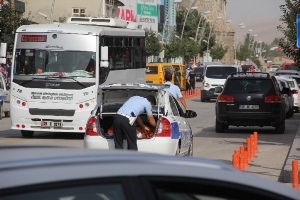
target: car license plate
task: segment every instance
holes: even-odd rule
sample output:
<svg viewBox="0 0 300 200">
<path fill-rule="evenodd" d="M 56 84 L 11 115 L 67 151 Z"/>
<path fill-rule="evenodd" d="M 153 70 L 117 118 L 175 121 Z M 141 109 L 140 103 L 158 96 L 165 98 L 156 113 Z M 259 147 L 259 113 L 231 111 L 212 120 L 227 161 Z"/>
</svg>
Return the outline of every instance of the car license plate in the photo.
<svg viewBox="0 0 300 200">
<path fill-rule="evenodd" d="M 259 105 L 239 105 L 239 109 L 259 109 Z"/>
<path fill-rule="evenodd" d="M 62 122 L 58 122 L 48 121 L 41 121 L 41 126 L 44 127 L 62 127 L 63 126 Z"/>
</svg>

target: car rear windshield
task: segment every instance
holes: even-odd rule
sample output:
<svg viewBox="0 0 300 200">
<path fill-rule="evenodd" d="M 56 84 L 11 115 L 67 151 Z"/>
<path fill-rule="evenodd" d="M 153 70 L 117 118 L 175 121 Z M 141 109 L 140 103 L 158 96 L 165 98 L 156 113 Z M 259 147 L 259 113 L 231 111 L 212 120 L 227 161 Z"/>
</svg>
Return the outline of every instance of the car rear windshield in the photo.
<svg viewBox="0 0 300 200">
<path fill-rule="evenodd" d="M 224 66 L 220 66 L 218 67 L 216 66 L 212 67 L 207 67 L 206 72 L 205 74 L 207 78 L 221 79 L 225 79 L 230 75 L 233 73 L 237 72 L 237 68 L 236 67 Z"/>
<path fill-rule="evenodd" d="M 224 92 L 229 93 L 252 93 L 256 92 L 269 93 L 275 93 L 275 90 L 271 79 L 229 79 L 226 83 L 226 85 L 224 89 Z"/>
<path fill-rule="evenodd" d="M 288 70 L 298 70 L 298 67 L 294 65 L 286 65 L 285 69 Z"/>
</svg>

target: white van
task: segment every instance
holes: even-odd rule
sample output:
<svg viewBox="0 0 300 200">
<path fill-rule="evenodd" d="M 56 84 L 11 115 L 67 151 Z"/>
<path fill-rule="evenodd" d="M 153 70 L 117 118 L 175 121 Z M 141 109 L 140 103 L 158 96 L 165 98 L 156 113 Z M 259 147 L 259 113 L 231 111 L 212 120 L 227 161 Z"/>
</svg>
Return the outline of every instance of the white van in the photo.
<svg viewBox="0 0 300 200">
<path fill-rule="evenodd" d="M 228 76 L 236 72 L 241 72 L 242 70 L 241 66 L 237 65 L 209 65 L 205 67 L 203 82 L 201 89 L 201 102 L 210 101 L 210 99 L 216 99 L 217 95 L 214 94 L 215 90 L 215 87 L 219 86 L 223 87 L 224 84 Z"/>
</svg>

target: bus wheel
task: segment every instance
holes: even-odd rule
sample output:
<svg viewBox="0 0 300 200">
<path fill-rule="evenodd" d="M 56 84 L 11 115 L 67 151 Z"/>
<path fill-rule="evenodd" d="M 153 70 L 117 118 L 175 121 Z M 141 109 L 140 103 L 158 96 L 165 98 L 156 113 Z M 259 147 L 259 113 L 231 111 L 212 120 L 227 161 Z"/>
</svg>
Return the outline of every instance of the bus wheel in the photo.
<svg viewBox="0 0 300 200">
<path fill-rule="evenodd" d="M 24 138 L 31 138 L 33 136 L 34 132 L 35 131 L 29 131 L 21 130 L 21 133 Z"/>
</svg>

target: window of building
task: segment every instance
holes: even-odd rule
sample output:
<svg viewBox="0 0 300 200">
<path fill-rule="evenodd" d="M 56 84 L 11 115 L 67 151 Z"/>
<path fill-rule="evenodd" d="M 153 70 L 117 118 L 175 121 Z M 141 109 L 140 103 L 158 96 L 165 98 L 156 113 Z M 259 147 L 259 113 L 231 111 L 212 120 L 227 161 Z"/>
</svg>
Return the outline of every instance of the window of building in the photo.
<svg viewBox="0 0 300 200">
<path fill-rule="evenodd" d="M 72 16 L 77 17 L 85 17 L 86 16 L 85 12 L 86 14 L 85 9 L 86 8 L 73 8 L 72 12 Z"/>
</svg>

